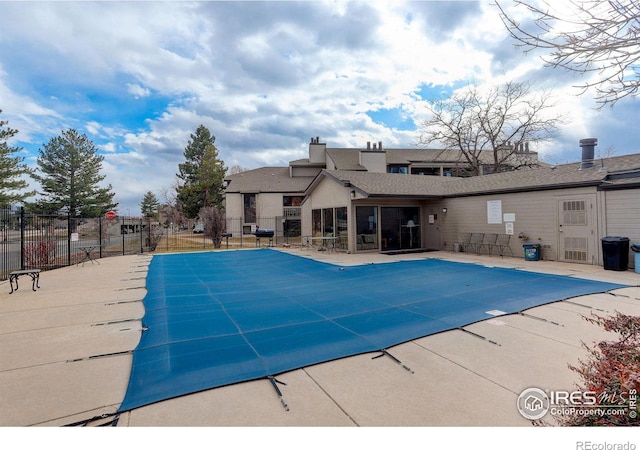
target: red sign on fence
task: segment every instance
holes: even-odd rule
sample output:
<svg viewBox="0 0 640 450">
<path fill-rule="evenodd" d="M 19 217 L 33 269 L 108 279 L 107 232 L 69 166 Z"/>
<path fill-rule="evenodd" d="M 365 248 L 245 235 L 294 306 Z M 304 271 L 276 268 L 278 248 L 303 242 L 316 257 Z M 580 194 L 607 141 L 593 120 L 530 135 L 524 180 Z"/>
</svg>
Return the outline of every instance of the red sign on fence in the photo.
<svg viewBox="0 0 640 450">
<path fill-rule="evenodd" d="M 109 211 L 105 213 L 105 218 L 110 221 L 115 219 L 116 217 L 116 213 L 113 211 Z"/>
</svg>

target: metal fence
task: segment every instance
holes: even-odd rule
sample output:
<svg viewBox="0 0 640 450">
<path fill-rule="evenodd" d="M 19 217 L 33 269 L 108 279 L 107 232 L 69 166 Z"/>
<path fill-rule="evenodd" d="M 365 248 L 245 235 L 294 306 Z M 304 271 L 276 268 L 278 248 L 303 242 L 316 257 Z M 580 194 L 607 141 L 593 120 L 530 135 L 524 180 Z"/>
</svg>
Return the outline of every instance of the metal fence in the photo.
<svg viewBox="0 0 640 450">
<path fill-rule="evenodd" d="M 27 213 L 22 209 L 0 209 L 0 280 L 7 280 L 11 271 L 36 268 L 48 270 L 87 262 L 87 254 L 97 259 L 111 256 L 152 252 L 173 252 L 215 249 L 212 240 L 203 233 L 194 233 L 195 227 L 178 227 L 162 225 L 156 221 L 138 218 L 118 217 L 112 221 L 102 217 L 94 218 L 78 218 L 67 215 L 47 215 Z M 241 218 L 227 218 L 227 234 L 221 242 L 221 248 L 240 248 L 286 244 L 297 245 L 301 244 L 299 228 L 290 226 L 282 217 L 259 218 L 260 229 L 274 229 L 274 238 L 255 238 L 255 227 L 245 225 Z"/>
<path fill-rule="evenodd" d="M 248 248 L 262 246 L 278 246 L 283 244 L 296 245 L 301 245 L 300 227 L 291 226 L 281 217 L 272 217 L 268 218 L 256 218 L 260 229 L 267 229 L 275 231 L 272 239 L 256 238 L 255 233 L 258 226 L 245 224 L 241 218 L 226 218 L 226 234 L 221 243 L 221 249 Z M 194 233 L 195 227 L 178 227 L 170 226 L 165 228 L 155 248 L 155 252 L 163 252 L 184 251 L 202 249 L 214 249 L 213 241 L 202 233 Z"/>
</svg>

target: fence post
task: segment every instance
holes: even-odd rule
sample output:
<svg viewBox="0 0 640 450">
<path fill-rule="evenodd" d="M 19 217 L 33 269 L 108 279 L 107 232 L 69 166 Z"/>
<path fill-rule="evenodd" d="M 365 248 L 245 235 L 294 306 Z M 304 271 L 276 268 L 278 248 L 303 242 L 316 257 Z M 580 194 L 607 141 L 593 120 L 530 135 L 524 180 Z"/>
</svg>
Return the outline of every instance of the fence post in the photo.
<svg viewBox="0 0 640 450">
<path fill-rule="evenodd" d="M 143 242 L 143 219 L 141 216 L 140 221 L 140 231 L 139 229 L 140 235 L 140 252 L 141 254 L 144 253 Z"/>
<path fill-rule="evenodd" d="M 99 239 L 98 237 L 99 243 L 98 241 L 99 247 L 99 258 L 103 258 L 103 243 L 102 224 L 102 216 L 98 216 L 99 224 Z"/>
<path fill-rule="evenodd" d="M 67 266 L 71 266 L 71 237 L 72 233 L 71 224 L 71 213 L 72 212 L 68 211 L 67 216 Z"/>
<path fill-rule="evenodd" d="M 24 250 L 25 242 L 25 218 L 24 207 L 21 207 L 20 215 L 21 229 L 21 236 L 20 240 L 21 244 L 20 249 L 21 247 L 21 270 L 25 270 L 25 248 Z"/>
</svg>

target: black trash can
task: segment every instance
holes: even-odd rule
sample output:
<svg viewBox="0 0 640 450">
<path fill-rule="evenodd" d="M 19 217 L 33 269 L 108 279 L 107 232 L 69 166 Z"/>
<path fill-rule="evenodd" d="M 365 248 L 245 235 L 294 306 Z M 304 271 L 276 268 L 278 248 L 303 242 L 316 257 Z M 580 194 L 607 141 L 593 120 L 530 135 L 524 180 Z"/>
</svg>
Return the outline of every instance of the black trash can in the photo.
<svg viewBox="0 0 640 450">
<path fill-rule="evenodd" d="M 629 241 L 629 237 L 610 236 L 602 238 L 603 261 L 605 270 L 626 271 L 628 267 Z"/>
<path fill-rule="evenodd" d="M 525 260 L 528 261 L 540 261 L 540 253 L 541 245 L 536 243 L 527 243 L 523 244 Z"/>
</svg>

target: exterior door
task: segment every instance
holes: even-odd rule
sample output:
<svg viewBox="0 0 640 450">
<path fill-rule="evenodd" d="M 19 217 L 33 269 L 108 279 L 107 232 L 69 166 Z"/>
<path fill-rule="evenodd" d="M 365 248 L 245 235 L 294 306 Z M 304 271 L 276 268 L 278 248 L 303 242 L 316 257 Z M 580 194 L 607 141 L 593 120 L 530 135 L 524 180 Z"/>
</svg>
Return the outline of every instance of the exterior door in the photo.
<svg viewBox="0 0 640 450">
<path fill-rule="evenodd" d="M 421 234 L 420 211 L 420 207 L 381 207 L 381 231 L 382 251 L 414 249 L 421 248 Z"/>
<path fill-rule="evenodd" d="M 558 202 L 558 236 L 559 240 L 558 247 L 558 260 L 564 262 L 592 264 L 596 255 L 595 208 L 595 196 L 582 196 L 560 199 Z"/>
</svg>

